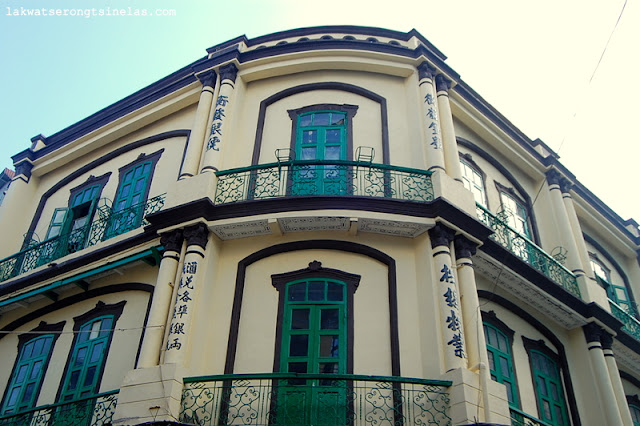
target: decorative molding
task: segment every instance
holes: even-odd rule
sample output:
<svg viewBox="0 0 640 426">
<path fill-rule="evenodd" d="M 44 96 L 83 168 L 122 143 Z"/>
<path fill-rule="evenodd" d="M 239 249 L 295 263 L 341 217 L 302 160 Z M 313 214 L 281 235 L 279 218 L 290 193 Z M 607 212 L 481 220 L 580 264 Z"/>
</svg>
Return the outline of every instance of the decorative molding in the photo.
<svg viewBox="0 0 640 426">
<path fill-rule="evenodd" d="M 613 344 L 613 336 L 604 330 L 601 331 L 600 339 L 603 349 L 607 349 L 612 350 Z"/>
<path fill-rule="evenodd" d="M 436 75 L 436 84 L 437 92 L 439 92 L 443 91 L 448 93 L 452 86 L 452 82 L 450 79 L 446 78 L 444 74 L 440 74 Z"/>
<path fill-rule="evenodd" d="M 423 61 L 422 63 L 417 66 L 419 80 L 428 79 L 433 79 L 433 78 L 437 71 L 436 68 L 431 65 L 426 61 Z"/>
<path fill-rule="evenodd" d="M 348 231 L 350 224 L 350 220 L 346 217 L 294 217 L 292 218 L 283 218 L 279 219 L 280 228 L 285 232 L 296 232 L 319 231 Z"/>
<path fill-rule="evenodd" d="M 560 185 L 560 182 L 563 177 L 556 169 L 550 169 L 545 172 L 546 179 L 549 185 Z"/>
<path fill-rule="evenodd" d="M 203 223 L 198 223 L 198 224 L 184 228 L 183 235 L 187 242 L 187 247 L 194 245 L 201 247 L 204 250 L 207 244 L 209 232 L 207 225 Z"/>
<path fill-rule="evenodd" d="M 428 231 L 432 225 L 422 223 L 398 221 L 390 220 L 376 219 L 358 218 L 358 232 L 366 232 L 409 238 L 414 238 Z"/>
<path fill-rule="evenodd" d="M 457 234 L 454 239 L 454 244 L 456 259 L 465 258 L 471 259 L 476 253 L 477 248 L 477 244 L 461 234 Z"/>
<path fill-rule="evenodd" d="M 444 246 L 449 247 L 450 243 L 454 240 L 455 235 L 455 231 L 443 225 L 443 224 L 439 222 L 428 231 L 430 237 L 432 250 L 439 246 Z"/>
<path fill-rule="evenodd" d="M 269 225 L 267 219 L 259 220 L 219 225 L 214 225 L 211 230 L 216 235 L 222 240 L 227 240 L 273 234 L 272 230 Z"/>
<path fill-rule="evenodd" d="M 236 65 L 232 63 L 228 64 L 224 65 L 219 68 L 220 80 L 222 82 L 226 80 L 230 80 L 234 84 L 237 76 L 238 70 Z"/>
<path fill-rule="evenodd" d="M 593 322 L 587 324 L 582 327 L 585 337 L 587 343 L 597 342 L 600 343 L 603 330 L 600 326 Z"/>
<path fill-rule="evenodd" d="M 208 70 L 203 73 L 197 75 L 198 80 L 202 83 L 203 89 L 203 90 L 207 87 L 211 87 L 211 88 L 215 87 L 215 83 L 217 76 L 216 72 L 212 70 Z"/>
<path fill-rule="evenodd" d="M 184 239 L 183 233 L 182 229 L 177 229 L 161 235 L 160 243 L 164 248 L 164 252 L 171 251 L 180 253 Z"/>
</svg>

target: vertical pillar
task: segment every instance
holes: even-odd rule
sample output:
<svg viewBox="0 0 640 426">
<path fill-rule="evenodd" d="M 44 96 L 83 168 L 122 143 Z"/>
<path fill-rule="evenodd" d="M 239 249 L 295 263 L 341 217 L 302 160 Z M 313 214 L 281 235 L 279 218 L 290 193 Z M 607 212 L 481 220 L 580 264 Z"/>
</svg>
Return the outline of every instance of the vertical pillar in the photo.
<svg viewBox="0 0 640 426">
<path fill-rule="evenodd" d="M 436 76 L 437 98 L 438 107 L 440 114 L 440 120 L 443 142 L 444 157 L 445 167 L 448 175 L 462 184 L 462 177 L 459 157 L 454 127 L 452 114 L 448 92 L 451 86 L 451 81 L 445 78 L 441 73 Z"/>
<path fill-rule="evenodd" d="M 225 143 L 229 139 L 225 136 L 228 131 L 229 110 L 230 112 L 233 101 L 233 97 L 238 69 L 233 63 L 223 66 L 219 69 L 220 77 L 220 86 L 219 93 L 214 106 L 213 118 L 208 139 L 203 156 L 202 166 L 199 173 L 214 172 L 219 170 L 221 159 L 221 149 L 224 149 Z"/>
<path fill-rule="evenodd" d="M 429 230 L 432 249 L 433 263 L 437 279 L 436 284 L 436 293 L 439 299 L 440 313 L 443 319 L 442 323 L 443 346 L 445 353 L 445 370 L 448 371 L 460 368 L 466 368 L 466 355 L 463 323 L 460 312 L 457 286 L 453 266 L 450 247 L 455 235 L 454 231 L 438 223 Z"/>
<path fill-rule="evenodd" d="M 613 336 L 605 331 L 602 331 L 601 338 L 601 342 L 605 359 L 618 407 L 620 415 L 623 421 L 622 425 L 633 425 L 633 422 L 620 376 L 612 349 L 613 340 Z"/>
<path fill-rule="evenodd" d="M 593 276 L 590 266 L 588 251 L 583 235 L 572 198 L 570 194 L 570 190 L 572 185 L 565 177 L 559 180 L 559 184 L 565 209 L 567 213 L 573 235 L 575 241 L 582 266 L 582 268 L 587 276 Z"/>
<path fill-rule="evenodd" d="M 185 228 L 184 233 L 187 244 L 183 268 L 176 295 L 176 299 L 168 333 L 164 363 L 167 364 L 172 363 L 184 365 L 184 355 L 189 347 L 191 321 L 194 315 L 195 305 L 194 301 L 197 297 L 199 281 L 199 273 L 201 269 L 201 262 L 204 257 L 209 231 L 204 222 L 196 225 Z"/>
<path fill-rule="evenodd" d="M 445 170 L 444 156 L 442 146 L 442 137 L 440 131 L 440 126 L 438 116 L 438 109 L 434 86 L 434 77 L 436 69 L 432 67 L 425 61 L 418 66 L 419 81 L 419 85 L 423 108 L 425 132 L 426 138 L 424 144 L 426 167 L 429 171 Z"/>
<path fill-rule="evenodd" d="M 182 230 L 177 230 L 162 235 L 160 242 L 164 248 L 163 256 L 161 261 L 145 331 L 137 368 L 143 368 L 155 366 L 159 364 L 161 348 L 165 332 L 165 328 L 170 307 L 172 294 L 178 266 L 183 239 Z"/>
<path fill-rule="evenodd" d="M 584 277 L 585 273 L 578 251 L 578 246 L 576 244 L 568 214 L 563 201 L 559 183 L 562 177 L 558 171 L 551 169 L 546 174 L 554 217 L 560 242 L 567 251 L 567 267 L 578 277 Z"/>
<path fill-rule="evenodd" d="M 197 172 L 207 130 L 206 128 L 213 98 L 213 94 L 216 77 L 215 72 L 209 71 L 205 73 L 197 76 L 203 84 L 200 96 L 189 138 L 189 142 L 186 151 L 179 178 L 182 179 L 194 176 Z"/>
<path fill-rule="evenodd" d="M 597 391 L 604 410 L 606 420 L 609 426 L 616 426 L 624 424 L 618 408 L 618 404 L 615 396 L 603 350 L 600 340 L 603 331 L 596 323 L 590 323 L 583 327 L 588 348 Z"/>
</svg>

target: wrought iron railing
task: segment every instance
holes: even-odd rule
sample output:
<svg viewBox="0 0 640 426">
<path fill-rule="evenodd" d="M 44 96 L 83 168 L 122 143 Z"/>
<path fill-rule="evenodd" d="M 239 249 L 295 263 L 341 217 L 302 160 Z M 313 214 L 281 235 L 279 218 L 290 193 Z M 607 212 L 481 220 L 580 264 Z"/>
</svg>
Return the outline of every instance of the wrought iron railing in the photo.
<svg viewBox="0 0 640 426">
<path fill-rule="evenodd" d="M 309 196 L 320 195 L 377 197 L 406 200 L 417 202 L 428 202 L 434 199 L 431 172 L 427 171 L 380 164 L 365 163 L 354 161 L 314 161 L 291 161 L 246 167 L 217 172 L 218 181 L 215 199 L 215 204 L 224 204 L 242 201 L 295 196 Z"/>
<path fill-rule="evenodd" d="M 448 388 L 452 382 L 394 377 L 324 374 L 272 373 L 274 374 L 230 375 L 185 378 L 180 421 L 201 426 L 210 425 L 313 425 L 317 426 L 372 425 L 386 426 L 413 425 L 450 425 Z"/>
<path fill-rule="evenodd" d="M 116 406 L 118 390 L 98 394 L 94 396 L 73 401 L 42 406 L 15 414 L 0 416 L 0 426 L 24 426 L 51 425 L 104 426 L 111 425 Z"/>
<path fill-rule="evenodd" d="M 506 222 L 502 220 L 482 206 L 477 204 L 477 215 L 480 220 L 494 231 L 491 238 L 531 266 L 552 280 L 577 297 L 581 298 L 579 287 L 575 275 L 542 249 L 530 240 L 509 226 Z"/>
<path fill-rule="evenodd" d="M 622 329 L 635 338 L 636 340 L 640 341 L 640 321 L 633 316 L 629 313 L 622 307 L 611 300 L 609 302 L 612 314 L 617 318 L 624 324 Z"/>
<path fill-rule="evenodd" d="M 105 207 L 98 209 L 95 220 L 87 225 L 38 243 L 30 245 L 21 251 L 0 261 L 0 282 L 29 271 L 67 255 L 142 226 L 149 225 L 145 218 L 149 214 L 160 210 L 164 206 L 165 194 L 151 198 L 144 203 L 142 203 L 120 210 Z"/>
<path fill-rule="evenodd" d="M 511 424 L 513 426 L 554 426 L 549 423 L 534 417 L 524 412 L 510 406 Z"/>
</svg>

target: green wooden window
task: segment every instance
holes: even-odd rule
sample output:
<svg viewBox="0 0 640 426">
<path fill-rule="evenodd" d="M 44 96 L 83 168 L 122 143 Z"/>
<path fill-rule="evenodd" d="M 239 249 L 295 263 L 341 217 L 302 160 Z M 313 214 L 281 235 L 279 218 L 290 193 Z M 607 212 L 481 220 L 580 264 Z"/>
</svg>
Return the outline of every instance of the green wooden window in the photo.
<svg viewBox="0 0 640 426">
<path fill-rule="evenodd" d="M 56 208 L 53 214 L 45 239 L 55 238 L 63 232 L 66 217 L 68 209 L 66 208 Z"/>
<path fill-rule="evenodd" d="M 346 374 L 347 356 L 347 333 L 346 286 L 344 282 L 328 279 L 308 279 L 290 282 L 286 286 L 281 349 L 280 366 L 281 372 L 327 374 Z M 284 424 L 322 424 L 323 410 L 315 402 L 323 401 L 333 408 L 342 406 L 346 411 L 346 389 L 328 377 L 326 380 L 288 380 L 286 386 L 282 387 L 279 396 L 279 414 Z M 337 412 L 333 411 L 331 415 L 335 416 Z"/>
<path fill-rule="evenodd" d="M 495 381 L 505 385 L 510 406 L 519 408 L 519 404 L 516 381 L 514 371 L 510 340 L 508 336 L 496 327 L 487 323 L 483 323 L 490 368 L 491 378 Z"/>
<path fill-rule="evenodd" d="M 475 201 L 479 204 L 486 207 L 486 196 L 484 186 L 484 180 L 480 172 L 474 167 L 462 159 L 460 159 L 461 168 L 463 184 L 474 196 Z"/>
<path fill-rule="evenodd" d="M 98 392 L 99 380 L 106 356 L 113 323 L 113 316 L 104 316 L 92 320 L 81 326 L 78 332 L 64 380 L 63 389 L 60 397 L 60 401 L 68 401 L 93 395 Z"/>
<path fill-rule="evenodd" d="M 300 160 L 317 160 L 332 161 L 347 160 L 347 113 L 338 111 L 314 111 L 298 115 L 295 151 L 295 159 Z M 310 165 L 298 168 L 294 174 L 294 180 L 293 191 L 297 194 L 309 194 L 344 193 L 348 188 L 344 170 L 334 165 L 315 166 Z"/>
<path fill-rule="evenodd" d="M 144 215 L 144 203 L 147 197 L 149 185 L 150 185 L 154 162 L 151 160 L 144 162 L 135 164 L 123 172 L 111 215 L 109 224 L 105 233 L 105 239 L 124 233 L 139 227 Z"/>
<path fill-rule="evenodd" d="M 630 404 L 629 407 L 630 410 L 633 423 L 633 426 L 640 426 L 640 407 Z"/>
<path fill-rule="evenodd" d="M 69 210 L 66 215 L 65 224 L 63 227 L 63 233 L 68 233 L 65 249 L 69 253 L 75 252 L 84 248 L 98 200 L 102 185 L 99 184 L 90 186 L 75 194 L 72 198 Z"/>
<path fill-rule="evenodd" d="M 624 285 L 617 285 L 612 282 L 609 269 L 604 266 L 598 259 L 591 257 L 590 259 L 590 263 L 595 275 L 596 279 L 601 286 L 606 289 L 608 298 L 617 304 L 629 314 L 636 317 L 636 310 L 631 301 L 626 286 Z"/>
<path fill-rule="evenodd" d="M 539 418 L 544 421 L 552 425 L 557 426 L 569 425 L 563 388 L 561 381 L 560 371 L 556 362 L 546 355 L 539 351 L 535 350 L 530 350 L 530 356 L 532 367 L 532 371 L 539 411 Z"/>
<path fill-rule="evenodd" d="M 43 380 L 45 368 L 49 356 L 52 349 L 53 335 L 45 335 L 33 339 L 23 345 L 17 362 L 6 392 L 2 410 L 2 415 L 14 413 L 34 407 L 36 398 Z"/>
<path fill-rule="evenodd" d="M 507 223 L 515 230 L 531 240 L 532 233 L 526 207 L 512 196 L 504 192 L 500 192 L 501 197 L 502 209 L 507 215 Z"/>
</svg>

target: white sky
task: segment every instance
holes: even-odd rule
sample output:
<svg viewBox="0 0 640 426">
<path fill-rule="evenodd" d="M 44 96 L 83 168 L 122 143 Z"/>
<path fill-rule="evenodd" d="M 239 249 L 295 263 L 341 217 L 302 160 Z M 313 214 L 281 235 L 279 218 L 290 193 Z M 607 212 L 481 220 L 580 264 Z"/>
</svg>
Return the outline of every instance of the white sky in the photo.
<svg viewBox="0 0 640 426">
<path fill-rule="evenodd" d="M 205 55 L 206 48 L 243 34 L 251 38 L 278 31 L 317 25 L 362 25 L 386 28 L 405 32 L 415 28 L 448 57 L 447 63 L 475 90 L 532 139 L 540 138 L 559 154 L 562 162 L 578 179 L 624 219 L 632 217 L 640 222 L 640 207 L 636 187 L 640 142 L 634 125 L 638 122 L 636 102 L 640 95 L 638 44 L 640 40 L 640 4 L 629 0 L 593 81 L 589 81 L 626 0 L 438 0 L 373 1 L 355 0 L 325 0 L 319 3 L 296 0 L 187 0 L 182 2 L 166 0 L 0 0 L 0 167 L 12 167 L 11 156 L 29 147 L 30 138 L 40 133 L 48 136 L 107 106 Z M 120 8 L 175 9 L 176 17 L 68 17 L 6 16 L 18 8 Z"/>
</svg>

